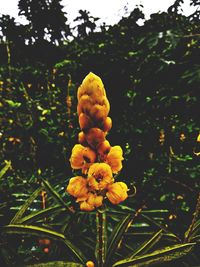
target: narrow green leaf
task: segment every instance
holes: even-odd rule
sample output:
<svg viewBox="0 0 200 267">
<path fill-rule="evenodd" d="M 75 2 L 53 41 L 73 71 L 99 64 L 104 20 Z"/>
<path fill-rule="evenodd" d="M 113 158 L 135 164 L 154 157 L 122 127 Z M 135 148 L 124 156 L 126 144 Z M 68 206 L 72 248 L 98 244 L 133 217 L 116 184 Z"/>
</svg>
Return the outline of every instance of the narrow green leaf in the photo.
<svg viewBox="0 0 200 267">
<path fill-rule="evenodd" d="M 180 238 L 173 233 L 169 231 L 163 226 L 158 223 L 153 219 L 146 215 L 142 214 L 141 215 L 142 217 L 146 219 L 150 222 L 158 227 L 164 231 L 162 232 L 170 233 L 172 237 L 173 236 L 177 241 L 181 242 Z"/>
<path fill-rule="evenodd" d="M 11 168 L 11 161 L 9 161 L 5 160 L 5 164 L 7 164 L 1 169 L 0 174 L 0 179 L 4 176 L 7 171 Z"/>
<path fill-rule="evenodd" d="M 42 178 L 41 179 L 46 189 L 47 190 L 49 191 L 54 199 L 63 206 L 69 211 L 71 212 L 69 213 L 73 213 L 72 210 L 70 210 L 66 203 L 63 200 L 60 196 L 53 188 L 48 181 Z"/>
<path fill-rule="evenodd" d="M 52 214 L 56 214 L 55 213 L 63 210 L 64 212 L 65 208 L 59 204 L 60 205 L 52 206 L 54 207 L 49 207 L 49 208 L 38 211 L 31 214 L 18 220 L 18 223 L 22 224 L 23 223 L 30 223 L 38 220 L 42 218 L 47 217 Z"/>
<path fill-rule="evenodd" d="M 64 240 L 65 238 L 66 237 L 62 234 L 58 232 L 46 228 L 30 225 L 26 225 L 10 224 L 8 225 L 3 227 L 3 231 L 10 234 L 27 234 L 39 236 L 44 235 L 50 238 L 52 238 L 58 240 Z"/>
<path fill-rule="evenodd" d="M 114 229 L 109 239 L 108 244 L 108 248 L 106 258 L 106 265 L 108 265 L 108 264 L 112 258 L 112 256 L 115 252 L 115 251 L 118 246 L 118 245 L 122 238 L 128 226 L 131 223 L 133 216 L 130 214 L 128 215 L 120 221 Z"/>
<path fill-rule="evenodd" d="M 36 198 L 39 194 L 41 191 L 43 187 L 40 187 L 36 189 L 25 203 L 24 203 L 20 209 L 15 215 L 11 221 L 10 224 L 13 224 L 18 223 L 19 219 L 20 220 L 27 209 Z"/>
<path fill-rule="evenodd" d="M 145 242 L 131 255 L 130 254 L 130 259 L 132 259 L 136 256 L 138 255 L 142 255 L 149 251 L 160 239 L 162 235 L 162 229 L 160 230 L 156 233 L 153 235 L 151 239 Z"/>
<path fill-rule="evenodd" d="M 26 265 L 25 267 L 84 267 L 84 265 L 77 263 L 72 262 L 56 261 L 51 261 L 53 262 L 42 263 L 30 265 Z"/>
<path fill-rule="evenodd" d="M 188 241 L 191 241 L 194 237 L 200 233 L 200 219 L 196 221 L 192 229 L 192 232 L 191 233 Z M 185 234 L 185 238 L 187 238 L 189 233 L 189 229 L 188 229 Z"/>
<path fill-rule="evenodd" d="M 73 251 L 73 253 L 80 261 L 80 262 L 84 264 L 86 261 L 86 259 L 82 252 L 69 241 L 70 240 L 65 239 L 64 241 L 65 245 L 69 248 L 72 253 Z"/>
<path fill-rule="evenodd" d="M 84 256 L 80 250 L 73 245 L 70 241 L 66 239 L 64 235 L 58 232 L 48 229 L 41 227 L 30 225 L 10 225 L 12 224 L 5 226 L 4 225 L 3 230 L 5 233 L 14 234 L 26 234 L 40 236 L 46 236 L 49 238 L 62 241 L 75 256 L 76 256 L 83 264 L 86 260 Z"/>
<path fill-rule="evenodd" d="M 131 259 L 128 258 L 117 262 L 112 266 L 114 267 L 118 266 L 129 267 L 138 267 L 149 266 L 156 263 L 156 264 L 161 263 L 167 262 L 178 259 L 179 258 L 189 253 L 195 244 L 196 243 L 188 243 L 184 244 L 181 244 L 175 245 L 158 250 L 155 251 L 149 254 L 146 254 L 142 256 L 136 256 L 135 258 Z"/>
</svg>

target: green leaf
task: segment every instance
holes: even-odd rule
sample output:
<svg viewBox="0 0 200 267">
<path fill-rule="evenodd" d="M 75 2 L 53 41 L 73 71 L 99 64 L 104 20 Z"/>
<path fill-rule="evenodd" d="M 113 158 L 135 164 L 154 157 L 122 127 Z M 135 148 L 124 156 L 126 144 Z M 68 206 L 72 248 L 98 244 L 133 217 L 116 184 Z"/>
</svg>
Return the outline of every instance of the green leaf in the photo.
<svg viewBox="0 0 200 267">
<path fill-rule="evenodd" d="M 86 266 L 78 263 L 71 262 L 57 261 L 51 261 L 53 262 L 42 263 L 30 265 L 26 265 L 25 267 L 83 267 Z"/>
<path fill-rule="evenodd" d="M 192 231 L 190 234 L 188 241 L 190 241 L 191 238 L 193 238 L 200 233 L 200 219 L 198 220 L 197 220 L 193 226 Z M 186 231 L 185 236 L 185 238 L 188 238 L 188 236 L 190 228 Z"/>
<path fill-rule="evenodd" d="M 48 181 L 42 178 L 41 177 L 42 182 L 44 185 L 44 186 L 46 189 L 47 190 L 51 193 L 52 197 L 60 204 L 66 208 L 67 208 L 68 211 L 70 211 L 70 213 L 73 213 L 72 210 L 70 210 L 66 203 L 63 200 L 60 196 L 53 188 Z"/>
<path fill-rule="evenodd" d="M 21 106 L 21 103 L 19 102 L 15 102 L 11 100 L 5 100 L 6 103 L 12 108 L 17 108 Z"/>
<path fill-rule="evenodd" d="M 27 209 L 36 198 L 39 194 L 41 191 L 43 187 L 40 187 L 36 189 L 29 198 L 22 206 L 19 211 L 15 214 L 14 218 L 11 220 L 10 224 L 13 224 L 18 223 L 19 219 L 20 220 Z"/>
<path fill-rule="evenodd" d="M 155 225 L 161 229 L 166 233 L 170 233 L 171 237 L 173 236 L 176 240 L 180 242 L 181 241 L 178 236 L 177 236 L 173 233 L 169 231 L 163 226 L 158 223 L 153 219 L 146 215 L 142 214 L 141 215 L 142 217 L 146 219 L 150 222 Z"/>
<path fill-rule="evenodd" d="M 7 164 L 1 169 L 0 174 L 0 179 L 4 176 L 7 171 L 11 168 L 11 161 L 9 161 L 5 160 L 5 164 Z"/>
<path fill-rule="evenodd" d="M 28 223 L 36 221 L 39 219 L 46 217 L 47 217 L 52 214 L 54 214 L 59 211 L 65 210 L 65 208 L 64 208 L 60 205 L 55 205 L 57 206 L 49 207 L 49 208 L 38 211 L 31 214 L 18 220 L 18 223 L 22 224 L 23 223 Z"/>
<path fill-rule="evenodd" d="M 108 264 L 112 258 L 112 256 L 115 252 L 118 246 L 118 245 L 122 238 L 128 226 L 132 221 L 132 215 L 130 214 L 128 215 L 120 221 L 114 229 L 109 239 L 108 244 L 108 249 L 106 257 L 106 265 L 108 265 Z"/>
<path fill-rule="evenodd" d="M 48 229 L 41 227 L 30 225 L 13 225 L 11 224 L 3 227 L 3 232 L 10 234 L 26 234 L 40 236 L 45 236 L 49 238 L 62 241 L 75 256 L 84 264 L 84 263 L 86 260 L 84 256 L 80 250 L 73 245 L 70 241 L 66 239 L 64 235 L 58 232 Z"/>
<path fill-rule="evenodd" d="M 188 243 L 184 244 L 181 244 L 175 245 L 158 250 L 155 251 L 149 254 L 148 254 L 141 256 L 136 256 L 135 258 L 131 259 L 128 258 L 117 262 L 113 265 L 113 267 L 117 266 L 138 267 L 149 266 L 156 263 L 156 264 L 161 263 L 168 262 L 179 258 L 189 253 L 195 244 L 196 243 Z"/>
<path fill-rule="evenodd" d="M 145 242 L 131 255 L 130 254 L 130 259 L 131 259 L 138 255 L 142 255 L 149 251 L 160 239 L 162 235 L 162 231 L 163 231 L 162 229 L 160 230 L 156 233 L 153 235 L 151 239 Z"/>
</svg>

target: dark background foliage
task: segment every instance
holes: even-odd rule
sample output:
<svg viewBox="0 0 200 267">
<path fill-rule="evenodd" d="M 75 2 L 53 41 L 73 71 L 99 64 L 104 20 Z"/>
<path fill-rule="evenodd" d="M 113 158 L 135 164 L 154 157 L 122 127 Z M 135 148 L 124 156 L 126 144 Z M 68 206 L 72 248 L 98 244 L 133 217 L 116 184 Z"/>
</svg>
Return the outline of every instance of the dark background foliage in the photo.
<svg viewBox="0 0 200 267">
<path fill-rule="evenodd" d="M 196 6 L 196 11 L 188 17 L 180 12 L 181 0 L 177 1 L 165 12 L 153 14 L 141 27 L 138 23 L 139 19 L 145 19 L 141 7 L 136 7 L 128 16 L 122 17 L 118 24 L 111 26 L 104 24 L 97 28 L 98 18 L 93 17 L 87 10 L 80 10 L 76 19 L 77 25 L 74 29 L 68 24 L 67 15 L 63 13 L 60 0 L 45 1 L 19 0 L 19 14 L 27 19 L 28 23 L 24 25 L 15 22 L 14 18 L 4 14 L 0 18 L 0 92 L 1 96 L 0 107 L 1 132 L 0 139 L 1 150 L 0 155 L 2 168 L 5 161 L 11 160 L 12 167 L 1 180 L 0 193 L 1 202 L 6 204 L 2 217 L 2 224 L 9 222 L 26 193 L 32 190 L 35 186 L 39 169 L 43 176 L 57 186 L 63 195 L 68 179 L 73 175 L 69 163 L 71 149 L 76 142 L 79 129 L 76 112 L 77 101 L 76 96 L 77 89 L 84 77 L 91 71 L 100 76 L 104 83 L 111 106 L 111 114 L 113 125 L 108 137 L 111 145 L 121 145 L 124 152 L 123 170 L 120 174 L 120 179 L 137 188 L 134 205 L 134 209 L 143 205 L 150 209 L 169 209 L 164 222 L 181 237 L 190 223 L 195 208 L 197 195 L 199 190 L 199 174 L 200 168 L 198 154 L 200 148 L 197 139 L 199 132 L 199 98 L 200 72 L 199 49 L 199 1 L 191 0 L 191 5 Z M 71 97 L 72 107 L 66 106 L 66 96 Z"/>
</svg>

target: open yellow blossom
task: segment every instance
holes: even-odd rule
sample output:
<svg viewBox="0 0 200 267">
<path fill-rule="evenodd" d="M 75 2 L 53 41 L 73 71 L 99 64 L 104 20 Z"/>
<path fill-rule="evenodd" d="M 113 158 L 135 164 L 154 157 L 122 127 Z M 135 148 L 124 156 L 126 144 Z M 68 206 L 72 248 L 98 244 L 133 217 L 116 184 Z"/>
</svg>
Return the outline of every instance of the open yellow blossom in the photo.
<svg viewBox="0 0 200 267">
<path fill-rule="evenodd" d="M 122 160 L 124 159 L 122 155 L 123 155 L 123 152 L 121 147 L 119 146 L 112 146 L 110 150 L 105 161 L 105 162 L 111 166 L 112 172 L 116 174 L 117 173 L 122 169 Z"/>
<path fill-rule="evenodd" d="M 108 193 L 107 191 L 106 195 L 112 204 L 118 204 L 123 201 L 128 197 L 127 191 L 128 191 L 127 185 L 125 183 L 121 182 L 116 182 L 114 183 L 109 185 L 107 189 L 108 189 Z"/>
<path fill-rule="evenodd" d="M 95 162 L 96 157 L 96 153 L 89 147 L 85 147 L 79 144 L 77 144 L 73 147 L 72 152 L 72 154 L 70 159 L 71 167 L 74 169 L 80 169 L 84 168 L 85 163 L 86 164 Z"/>
<path fill-rule="evenodd" d="M 84 211 L 91 211 L 95 209 L 96 208 L 92 205 L 91 205 L 86 201 L 84 201 L 80 203 L 80 209 Z"/>
<path fill-rule="evenodd" d="M 98 207 L 102 206 L 103 198 L 103 196 L 94 194 L 93 193 L 89 193 L 88 199 L 87 201 L 89 204 L 95 206 L 93 207 Z"/>
<path fill-rule="evenodd" d="M 88 192 L 87 180 L 81 176 L 78 176 L 71 178 L 67 187 L 66 190 L 69 194 L 77 198 L 85 196 Z"/>
<path fill-rule="evenodd" d="M 112 170 L 111 169 L 109 165 L 105 163 L 95 163 L 91 165 L 88 171 L 88 183 L 91 188 L 95 190 L 101 190 L 106 189 L 109 184 L 113 182 Z"/>
<path fill-rule="evenodd" d="M 80 209 L 82 210 L 91 211 L 98 207 L 102 206 L 103 198 L 103 196 L 94 194 L 94 193 L 89 192 L 85 197 L 79 198 L 78 197 L 77 202 L 80 202 Z"/>
</svg>

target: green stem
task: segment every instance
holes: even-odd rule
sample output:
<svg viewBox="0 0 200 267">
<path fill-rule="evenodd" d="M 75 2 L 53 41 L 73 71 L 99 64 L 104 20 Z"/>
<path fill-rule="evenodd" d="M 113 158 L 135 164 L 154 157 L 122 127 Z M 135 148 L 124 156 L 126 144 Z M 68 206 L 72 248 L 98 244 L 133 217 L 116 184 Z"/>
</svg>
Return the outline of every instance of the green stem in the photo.
<svg viewBox="0 0 200 267">
<path fill-rule="evenodd" d="M 105 210 L 98 210 L 96 214 L 96 221 L 97 233 L 96 248 L 95 253 L 97 261 L 97 266 L 99 267 L 103 267 L 105 263 L 106 254 L 107 244 L 107 238 L 106 219 L 106 215 Z"/>
</svg>

